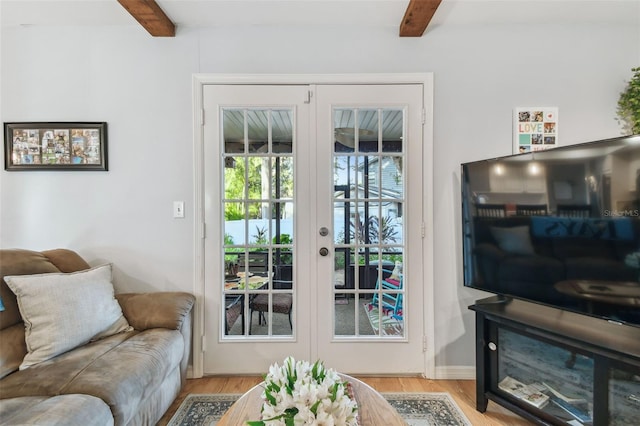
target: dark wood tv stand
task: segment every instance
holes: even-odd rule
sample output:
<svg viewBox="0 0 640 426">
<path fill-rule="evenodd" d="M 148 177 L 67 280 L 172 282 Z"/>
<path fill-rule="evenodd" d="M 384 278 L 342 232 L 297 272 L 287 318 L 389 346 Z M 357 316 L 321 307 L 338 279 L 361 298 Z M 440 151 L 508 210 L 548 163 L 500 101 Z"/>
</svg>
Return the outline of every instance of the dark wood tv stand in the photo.
<svg viewBox="0 0 640 426">
<path fill-rule="evenodd" d="M 470 309 L 476 312 L 476 409 L 484 413 L 490 400 L 509 409 L 540 425 L 565 425 L 572 421 L 587 425 L 635 425 L 640 417 L 640 327 L 632 326 L 520 300 L 493 297 L 477 301 Z M 525 393 L 533 393 L 528 403 L 520 390 L 512 387 L 509 391 L 505 382 L 513 378 L 518 385 L 523 384 Z"/>
</svg>

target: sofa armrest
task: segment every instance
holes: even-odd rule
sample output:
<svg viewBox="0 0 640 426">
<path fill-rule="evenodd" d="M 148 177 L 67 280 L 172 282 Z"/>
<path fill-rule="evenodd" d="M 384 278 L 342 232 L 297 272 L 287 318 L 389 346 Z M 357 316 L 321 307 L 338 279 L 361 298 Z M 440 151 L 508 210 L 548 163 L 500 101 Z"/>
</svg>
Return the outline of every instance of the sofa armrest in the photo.
<svg viewBox="0 0 640 426">
<path fill-rule="evenodd" d="M 189 322 L 189 317 L 195 301 L 195 297 L 189 293 L 181 292 L 153 292 L 151 293 L 128 293 L 116 294 L 116 298 L 121 306 L 124 316 L 133 328 L 140 331 L 152 328 L 163 328 L 180 330 L 185 322 Z"/>
</svg>

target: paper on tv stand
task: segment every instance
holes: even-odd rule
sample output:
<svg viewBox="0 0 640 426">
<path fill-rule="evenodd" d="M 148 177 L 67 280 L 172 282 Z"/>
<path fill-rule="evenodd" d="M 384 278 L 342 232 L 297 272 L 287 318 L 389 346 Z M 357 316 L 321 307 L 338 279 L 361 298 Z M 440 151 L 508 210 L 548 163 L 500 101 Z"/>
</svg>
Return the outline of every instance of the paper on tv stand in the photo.
<svg viewBox="0 0 640 426">
<path fill-rule="evenodd" d="M 580 398 L 571 398 L 567 397 L 556 390 L 543 381 L 542 383 L 553 395 L 562 400 L 570 404 L 575 404 L 586 403 L 588 402 L 584 399 Z"/>
<path fill-rule="evenodd" d="M 518 398 L 538 408 L 542 408 L 548 403 L 549 397 L 546 395 L 540 392 L 534 387 L 526 385 L 516 380 L 509 376 L 506 376 L 498 385 L 499 388 L 505 392 Z"/>
</svg>

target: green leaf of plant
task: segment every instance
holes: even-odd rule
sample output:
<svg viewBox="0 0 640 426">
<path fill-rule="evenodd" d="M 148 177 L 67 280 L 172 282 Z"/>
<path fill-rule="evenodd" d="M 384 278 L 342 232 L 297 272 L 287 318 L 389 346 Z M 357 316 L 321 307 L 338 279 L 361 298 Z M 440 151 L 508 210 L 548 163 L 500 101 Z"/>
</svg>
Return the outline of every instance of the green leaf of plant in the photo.
<svg viewBox="0 0 640 426">
<path fill-rule="evenodd" d="M 288 416 L 294 417 L 299 411 L 299 409 L 295 407 L 292 407 L 285 409 L 285 414 Z"/>
<path fill-rule="evenodd" d="M 320 400 L 316 401 L 311 408 L 310 406 L 310 411 L 315 415 L 317 415 L 317 411 L 318 407 L 322 401 Z"/>
<path fill-rule="evenodd" d="M 640 67 L 632 68 L 633 76 L 629 81 L 625 89 L 620 95 L 617 108 L 618 120 L 623 126 L 623 131 L 627 133 L 636 134 L 640 134 Z"/>
<path fill-rule="evenodd" d="M 335 401 L 337 396 L 338 386 L 339 388 L 339 383 L 335 383 L 332 387 L 332 394 L 330 399 L 332 400 L 330 401 Z"/>
<path fill-rule="evenodd" d="M 275 396 L 274 396 L 270 393 L 265 393 L 265 396 L 268 401 L 271 405 L 276 405 L 276 400 Z"/>
</svg>

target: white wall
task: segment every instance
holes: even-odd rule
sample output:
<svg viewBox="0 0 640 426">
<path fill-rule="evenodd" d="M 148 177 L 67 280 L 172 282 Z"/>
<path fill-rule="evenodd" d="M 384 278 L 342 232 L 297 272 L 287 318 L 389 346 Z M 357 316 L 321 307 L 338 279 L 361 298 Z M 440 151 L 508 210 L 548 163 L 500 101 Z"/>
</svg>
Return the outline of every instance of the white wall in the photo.
<svg viewBox="0 0 640 426">
<path fill-rule="evenodd" d="M 459 168 L 461 162 L 511 153 L 511 110 L 517 106 L 559 106 L 559 142 L 565 144 L 619 135 L 615 114 L 617 98 L 634 66 L 640 65 L 640 8 L 631 2 L 619 12 L 639 17 L 631 24 L 595 23 L 545 25 L 541 24 L 439 25 L 420 38 L 398 38 L 397 28 L 299 27 L 251 26 L 179 30 L 175 39 L 153 39 L 139 27 L 26 26 L 1 29 L 1 121 L 108 121 L 110 172 L 0 172 L 0 246 L 40 250 L 68 246 L 93 263 L 114 262 L 117 291 L 193 290 L 193 154 L 191 81 L 193 73 L 350 73 L 435 72 L 434 187 L 436 318 L 436 363 L 441 375 L 475 364 L 473 314 L 466 307 L 484 294 L 462 288 L 459 212 Z M 186 202 L 186 219 L 172 219 L 172 201 Z"/>
</svg>

